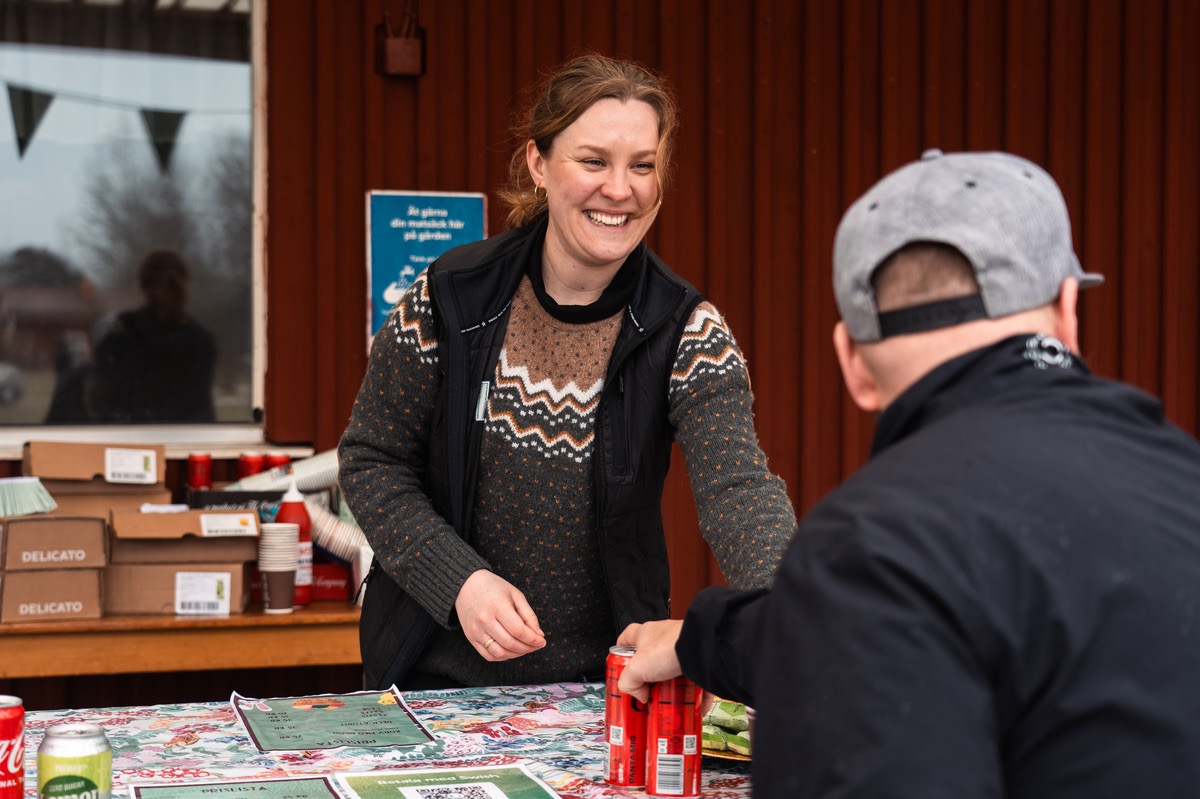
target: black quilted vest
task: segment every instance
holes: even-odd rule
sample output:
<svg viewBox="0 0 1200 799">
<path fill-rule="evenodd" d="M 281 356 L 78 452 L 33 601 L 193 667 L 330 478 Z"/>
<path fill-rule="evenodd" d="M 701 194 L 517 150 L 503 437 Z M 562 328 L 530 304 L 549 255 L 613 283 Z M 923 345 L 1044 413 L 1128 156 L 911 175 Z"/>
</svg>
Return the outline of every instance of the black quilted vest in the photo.
<svg viewBox="0 0 1200 799">
<path fill-rule="evenodd" d="M 668 383 L 682 329 L 701 297 L 693 286 L 673 273 L 650 249 L 640 244 L 631 257 L 641 258 L 636 283 L 612 353 L 597 414 L 594 448 L 595 500 L 600 550 L 613 613 L 614 635 L 630 623 L 665 618 L 669 616 L 669 569 L 660 505 L 663 486 L 670 462 L 673 431 L 668 420 Z M 483 422 L 474 418 L 482 382 L 492 380 L 505 336 L 508 307 L 546 226 L 544 222 L 450 250 L 429 267 L 430 291 L 439 325 L 439 355 L 442 373 L 441 391 L 432 428 L 426 489 L 435 507 L 464 539 L 470 539 Z M 380 568 L 372 566 L 359 629 L 365 688 L 382 690 L 402 680 L 416 661 L 437 623 Z"/>
</svg>

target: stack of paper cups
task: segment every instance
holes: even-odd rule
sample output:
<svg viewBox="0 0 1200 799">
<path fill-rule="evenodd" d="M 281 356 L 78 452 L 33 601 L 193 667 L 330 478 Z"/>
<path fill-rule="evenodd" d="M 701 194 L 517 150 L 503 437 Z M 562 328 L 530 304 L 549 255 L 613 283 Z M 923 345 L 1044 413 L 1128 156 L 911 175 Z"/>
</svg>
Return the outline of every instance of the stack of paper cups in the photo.
<svg viewBox="0 0 1200 799">
<path fill-rule="evenodd" d="M 298 563 L 299 525 L 295 523 L 263 523 L 260 527 L 258 566 L 263 582 L 265 613 L 292 613 L 296 570 Z"/>
</svg>

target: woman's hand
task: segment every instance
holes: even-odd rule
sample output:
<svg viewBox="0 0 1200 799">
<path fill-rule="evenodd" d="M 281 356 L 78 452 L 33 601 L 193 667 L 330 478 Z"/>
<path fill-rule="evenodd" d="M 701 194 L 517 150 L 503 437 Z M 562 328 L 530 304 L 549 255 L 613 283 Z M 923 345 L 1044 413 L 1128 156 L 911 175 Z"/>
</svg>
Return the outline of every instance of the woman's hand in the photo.
<svg viewBox="0 0 1200 799">
<path fill-rule="evenodd" d="M 535 614 L 522 593 L 507 581 L 488 570 L 481 569 L 474 572 L 464 583 L 455 602 L 456 613 L 465 635 L 484 659 L 495 662 L 512 659 L 544 647 L 547 641 Z"/>
</svg>

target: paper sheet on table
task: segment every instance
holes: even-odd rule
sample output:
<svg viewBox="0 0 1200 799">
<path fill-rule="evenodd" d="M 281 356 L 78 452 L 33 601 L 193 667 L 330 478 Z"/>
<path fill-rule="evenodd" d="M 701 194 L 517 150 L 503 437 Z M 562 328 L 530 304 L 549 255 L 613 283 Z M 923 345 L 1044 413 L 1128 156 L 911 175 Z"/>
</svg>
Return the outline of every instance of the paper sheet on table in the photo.
<svg viewBox="0 0 1200 799">
<path fill-rule="evenodd" d="M 373 748 L 426 744 L 434 740 L 432 733 L 418 720 L 393 685 L 390 690 L 258 699 L 244 697 L 234 692 L 231 697 L 231 705 L 253 743 L 261 751 L 330 749 L 344 746 Z"/>
<path fill-rule="evenodd" d="M 400 771 L 377 771 L 362 773 L 340 773 L 333 775 L 347 796 L 363 799 L 438 799 L 543 799 L 560 796 L 522 764 L 515 765 L 420 769 L 407 769 Z"/>
<path fill-rule="evenodd" d="M 129 785 L 130 799 L 212 799 L 214 794 L 219 794 L 222 799 L 340 799 L 338 792 L 327 776 L 252 780 L 228 780 L 179 784 Z"/>
</svg>

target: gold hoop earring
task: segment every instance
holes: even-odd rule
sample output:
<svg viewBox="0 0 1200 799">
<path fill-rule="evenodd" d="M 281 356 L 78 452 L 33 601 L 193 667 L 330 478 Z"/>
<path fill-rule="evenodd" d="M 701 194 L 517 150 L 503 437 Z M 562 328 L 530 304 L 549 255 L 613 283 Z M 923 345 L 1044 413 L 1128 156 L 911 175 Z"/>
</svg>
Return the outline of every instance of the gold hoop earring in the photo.
<svg viewBox="0 0 1200 799">
<path fill-rule="evenodd" d="M 545 202 L 547 197 L 546 189 L 540 185 L 535 185 L 532 193 L 536 202 Z"/>
</svg>

